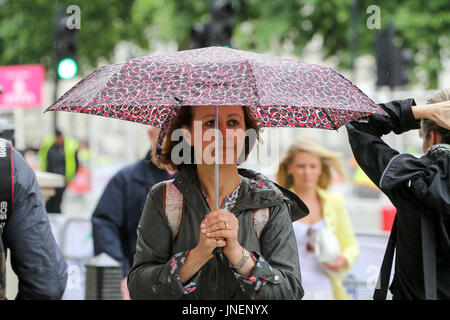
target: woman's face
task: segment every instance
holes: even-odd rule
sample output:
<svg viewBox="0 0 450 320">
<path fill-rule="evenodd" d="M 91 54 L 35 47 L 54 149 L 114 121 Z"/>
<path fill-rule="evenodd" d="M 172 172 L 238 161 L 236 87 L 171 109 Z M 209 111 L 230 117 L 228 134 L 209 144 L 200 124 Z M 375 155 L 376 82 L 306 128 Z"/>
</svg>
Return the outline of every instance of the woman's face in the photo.
<svg viewBox="0 0 450 320">
<path fill-rule="evenodd" d="M 245 140 L 245 132 L 246 128 L 243 107 L 239 106 L 220 106 L 218 118 L 219 122 L 218 126 L 220 134 L 219 138 L 220 148 L 220 164 L 237 164 L 237 158 L 242 152 Z M 215 106 L 199 106 L 193 107 L 193 121 L 190 130 L 192 140 L 191 145 L 194 145 L 197 165 L 199 163 L 198 159 L 202 159 L 202 163 L 211 164 L 215 163 Z"/>
<path fill-rule="evenodd" d="M 311 189 L 315 188 L 318 183 L 320 176 L 322 172 L 322 164 L 320 158 L 311 154 L 307 152 L 299 151 L 295 156 L 290 164 L 287 169 L 288 173 L 292 175 L 294 181 L 294 185 L 301 186 L 307 189 Z"/>
</svg>

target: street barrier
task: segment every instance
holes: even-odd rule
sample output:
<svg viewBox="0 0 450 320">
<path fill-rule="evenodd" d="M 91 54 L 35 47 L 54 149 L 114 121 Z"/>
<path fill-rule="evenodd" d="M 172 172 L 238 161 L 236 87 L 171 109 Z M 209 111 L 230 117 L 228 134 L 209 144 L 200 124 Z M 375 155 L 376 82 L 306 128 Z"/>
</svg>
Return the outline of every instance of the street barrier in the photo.
<svg viewBox="0 0 450 320">
<path fill-rule="evenodd" d="M 48 214 L 53 234 L 65 258 L 68 265 L 68 281 L 62 300 L 85 300 L 85 290 L 86 264 L 94 255 L 92 235 L 92 227 L 90 219 L 74 218 L 68 217 L 62 214 Z"/>
<path fill-rule="evenodd" d="M 346 289 L 350 297 L 354 300 L 372 300 L 373 295 L 387 244 L 389 236 L 389 233 L 385 232 L 356 232 L 356 236 L 360 249 L 360 254 L 354 266 L 346 277 L 343 282 Z M 390 293 L 388 293 L 388 299 L 392 298 L 391 297 Z"/>
</svg>

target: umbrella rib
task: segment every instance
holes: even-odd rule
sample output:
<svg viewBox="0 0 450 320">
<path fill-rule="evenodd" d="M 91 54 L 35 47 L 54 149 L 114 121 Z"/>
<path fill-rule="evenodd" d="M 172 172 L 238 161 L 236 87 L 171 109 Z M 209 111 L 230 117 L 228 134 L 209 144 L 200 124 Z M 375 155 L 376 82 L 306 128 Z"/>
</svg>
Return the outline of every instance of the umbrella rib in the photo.
<svg viewBox="0 0 450 320">
<path fill-rule="evenodd" d="M 256 81 L 253 69 L 250 63 L 249 62 L 249 58 L 244 58 L 232 49 L 228 51 L 237 56 L 241 59 L 244 59 L 245 63 L 248 67 L 250 71 L 251 75 L 251 79 L 253 79 L 255 91 L 256 96 L 258 100 L 257 104 L 255 105 L 260 106 L 260 99 L 258 91 L 258 87 Z"/>
<path fill-rule="evenodd" d="M 322 108 L 322 110 L 325 114 L 328 119 L 334 128 L 332 129 L 338 131 L 338 128 L 334 123 L 330 117 L 328 113 L 327 113 L 325 108 Z"/>
<path fill-rule="evenodd" d="M 248 60 L 247 58 L 245 61 L 245 62 L 249 69 L 251 73 L 251 79 L 253 79 L 255 89 L 255 93 L 258 100 L 257 106 L 261 106 L 260 97 L 258 92 L 258 88 L 252 66 L 251 65 Z"/>
</svg>

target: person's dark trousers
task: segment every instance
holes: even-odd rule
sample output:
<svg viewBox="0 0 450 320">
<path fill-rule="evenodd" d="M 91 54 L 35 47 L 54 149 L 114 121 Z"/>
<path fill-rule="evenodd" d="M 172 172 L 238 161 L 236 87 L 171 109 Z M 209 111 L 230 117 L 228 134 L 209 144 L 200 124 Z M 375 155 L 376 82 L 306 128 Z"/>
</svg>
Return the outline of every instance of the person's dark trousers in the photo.
<svg viewBox="0 0 450 320">
<path fill-rule="evenodd" d="M 55 195 L 54 195 L 47 200 L 46 205 L 46 209 L 47 213 L 61 213 L 61 205 L 63 194 L 66 188 L 67 187 L 62 187 L 64 188 L 56 188 L 55 191 Z"/>
</svg>

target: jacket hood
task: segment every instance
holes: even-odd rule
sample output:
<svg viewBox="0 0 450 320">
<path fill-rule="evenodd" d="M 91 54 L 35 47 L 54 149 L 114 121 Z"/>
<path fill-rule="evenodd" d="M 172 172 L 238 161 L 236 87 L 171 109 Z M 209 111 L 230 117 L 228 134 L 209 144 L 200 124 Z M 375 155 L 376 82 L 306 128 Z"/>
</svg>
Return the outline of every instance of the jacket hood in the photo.
<svg viewBox="0 0 450 320">
<path fill-rule="evenodd" d="M 277 184 L 262 174 L 249 169 L 238 168 L 238 173 L 248 180 L 248 189 L 243 192 L 242 193 L 246 200 L 239 203 L 239 209 L 247 204 L 253 208 L 257 208 L 254 203 L 258 203 L 260 207 L 268 207 L 281 204 L 283 202 L 287 203 L 290 209 L 291 219 L 293 222 L 306 216 L 309 214 L 309 210 L 303 201 L 293 192 Z"/>
<path fill-rule="evenodd" d="M 432 208 L 437 212 L 444 212 L 447 216 L 450 211 L 450 157 L 447 155 L 436 157 L 428 153 L 420 158 L 407 154 L 400 154 L 393 158 L 383 174 L 380 181 L 380 188 L 385 191 L 388 191 L 398 187 L 402 188 L 406 184 L 410 191 L 423 203 L 428 207 Z"/>
</svg>

